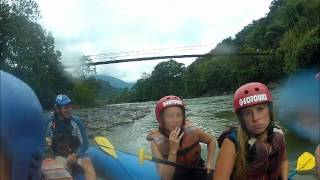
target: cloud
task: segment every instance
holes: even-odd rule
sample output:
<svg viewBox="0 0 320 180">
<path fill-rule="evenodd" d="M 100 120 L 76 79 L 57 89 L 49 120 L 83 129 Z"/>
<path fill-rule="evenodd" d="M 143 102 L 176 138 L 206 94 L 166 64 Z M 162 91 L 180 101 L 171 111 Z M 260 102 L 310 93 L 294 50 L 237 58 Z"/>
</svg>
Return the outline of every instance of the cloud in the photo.
<svg viewBox="0 0 320 180">
<path fill-rule="evenodd" d="M 222 1 L 204 0 L 199 1 L 165 0 L 158 1 L 142 0 L 131 1 L 129 0 L 59 0 L 52 1 L 44 0 L 38 0 L 43 19 L 39 22 L 49 31 L 51 31 L 56 41 L 56 48 L 62 52 L 62 57 L 66 59 L 76 60 L 82 55 L 150 49 L 161 48 L 167 48 L 200 44 L 210 44 L 210 46 L 197 47 L 198 53 L 204 53 L 210 51 L 215 45 L 228 36 L 233 36 L 245 26 L 254 20 L 264 16 L 268 11 L 268 7 L 272 0 L 257 0 L 226 0 Z M 110 65 L 97 66 L 98 73 L 111 75 L 131 82 L 137 80 L 143 72 L 150 73 L 155 65 L 162 61 L 154 61 L 150 62 L 139 62 Z M 191 63 L 193 59 L 189 60 L 179 60 L 179 62 L 187 62 L 187 65 Z"/>
</svg>

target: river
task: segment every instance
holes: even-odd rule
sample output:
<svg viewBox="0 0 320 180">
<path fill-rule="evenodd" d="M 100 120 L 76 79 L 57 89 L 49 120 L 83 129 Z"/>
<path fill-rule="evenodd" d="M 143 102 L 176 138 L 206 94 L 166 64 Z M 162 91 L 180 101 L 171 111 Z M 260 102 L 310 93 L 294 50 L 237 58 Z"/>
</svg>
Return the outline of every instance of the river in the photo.
<svg viewBox="0 0 320 180">
<path fill-rule="evenodd" d="M 130 103 L 110 105 L 106 105 L 101 107 L 85 109 L 77 109 L 75 113 L 84 119 L 88 128 L 89 136 L 91 138 L 95 136 L 100 135 L 107 137 L 113 144 L 116 149 L 133 153 L 138 152 L 139 148 L 144 148 L 148 154 L 151 154 L 149 142 L 145 139 L 148 133 L 151 129 L 157 128 L 157 124 L 154 113 L 155 102 L 144 102 L 140 103 Z M 187 106 L 187 118 L 193 122 L 199 127 L 216 137 L 218 137 L 221 132 L 229 126 L 236 123 L 236 118 L 233 112 L 232 99 L 232 95 L 227 95 L 223 96 L 218 96 L 190 99 L 186 99 L 185 102 Z M 291 171 L 296 167 L 297 157 L 306 151 L 313 153 L 316 146 L 304 140 L 300 139 L 286 129 L 284 128 L 288 150 L 288 155 Z M 296 175 L 294 179 L 315 179 L 314 171 Z M 206 158 L 206 149 L 204 145 L 202 145 L 202 156 Z"/>
</svg>

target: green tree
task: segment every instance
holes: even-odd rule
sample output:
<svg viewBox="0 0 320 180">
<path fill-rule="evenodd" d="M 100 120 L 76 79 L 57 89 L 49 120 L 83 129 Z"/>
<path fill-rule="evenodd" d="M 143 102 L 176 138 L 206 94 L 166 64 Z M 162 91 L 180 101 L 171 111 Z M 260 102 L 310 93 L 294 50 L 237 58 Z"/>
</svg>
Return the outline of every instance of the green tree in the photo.
<svg viewBox="0 0 320 180">
<path fill-rule="evenodd" d="M 170 61 L 164 62 L 159 63 L 154 69 L 151 76 L 152 92 L 151 97 L 154 99 L 158 99 L 162 97 L 170 94 L 174 94 L 178 95 L 183 93 L 184 88 L 183 79 L 183 75 L 185 71 L 185 67 L 184 64 L 176 62 L 177 61 L 171 60 Z"/>
<path fill-rule="evenodd" d="M 62 92 L 70 92 L 72 88 L 72 82 L 64 70 L 62 65 L 60 62 L 61 53 L 55 50 L 54 39 L 52 35 L 44 30 L 37 22 L 40 16 L 39 13 L 38 6 L 35 1 L 29 0 L 10 1 L 2 0 L 0 3 L 0 47 L 1 51 L 0 55 L 1 69 L 15 75 L 30 85 L 34 89 L 42 104 L 46 107 L 51 106 L 55 95 Z"/>
<path fill-rule="evenodd" d="M 199 58 L 186 68 L 182 65 L 173 61 L 159 63 L 155 68 L 151 75 L 145 76 L 138 80 L 132 91 L 130 91 L 132 99 L 138 101 L 155 100 L 165 95 L 174 94 L 190 97 L 196 97 L 204 95 L 214 95 L 232 91 L 245 83 L 253 81 L 259 81 L 267 84 L 282 78 L 286 74 L 296 71 L 302 68 L 316 68 L 320 69 L 320 48 L 320 0 L 273 0 L 269 8 L 270 10 L 266 16 L 254 21 L 246 26 L 236 34 L 235 38 L 228 37 L 221 42 L 213 49 L 209 53 L 214 55 L 221 54 L 229 54 L 229 56 L 203 57 Z M 260 56 L 250 55 L 231 55 L 235 53 L 268 53 L 269 55 Z"/>
<path fill-rule="evenodd" d="M 141 101 L 156 100 L 164 96 L 171 94 L 182 96 L 184 92 L 184 87 L 183 76 L 186 69 L 184 65 L 173 60 L 168 60 L 170 61 L 158 63 L 151 74 L 144 73 L 141 78 L 135 84 L 130 92 L 130 96 L 127 91 L 125 97 L 131 101 Z"/>
<path fill-rule="evenodd" d="M 145 74 L 144 74 L 141 79 L 138 80 L 133 87 L 132 94 L 133 92 L 134 100 L 132 101 L 146 101 L 151 99 L 152 84 L 152 80 L 150 76 Z"/>
<path fill-rule="evenodd" d="M 184 94 L 189 97 L 195 97 L 199 96 L 203 94 L 205 89 L 205 81 L 202 79 L 200 71 L 196 65 L 192 64 L 187 68 L 183 78 L 185 90 Z"/>
<path fill-rule="evenodd" d="M 90 78 L 82 77 L 78 79 L 77 79 L 73 88 L 72 95 L 73 98 L 75 102 L 76 103 L 82 106 L 90 106 L 95 105 L 95 100 L 96 102 L 97 95 L 100 89 L 101 85 L 99 81 L 93 78 Z"/>
<path fill-rule="evenodd" d="M 316 0 L 273 0 L 270 6 L 270 11 L 267 16 L 255 21 L 243 28 L 234 38 L 227 38 L 217 45 L 210 53 L 217 54 L 225 52 L 230 53 L 271 53 L 267 56 L 241 56 L 209 57 L 199 58 L 188 67 L 184 77 L 186 94 L 191 97 L 200 96 L 205 94 L 210 95 L 234 90 L 242 84 L 252 81 L 260 81 L 267 84 L 272 81 L 276 81 L 286 73 L 290 73 L 298 70 L 301 68 L 320 68 L 319 62 L 320 32 L 319 28 L 320 24 L 320 18 L 319 14 L 320 8 L 320 1 Z"/>
</svg>

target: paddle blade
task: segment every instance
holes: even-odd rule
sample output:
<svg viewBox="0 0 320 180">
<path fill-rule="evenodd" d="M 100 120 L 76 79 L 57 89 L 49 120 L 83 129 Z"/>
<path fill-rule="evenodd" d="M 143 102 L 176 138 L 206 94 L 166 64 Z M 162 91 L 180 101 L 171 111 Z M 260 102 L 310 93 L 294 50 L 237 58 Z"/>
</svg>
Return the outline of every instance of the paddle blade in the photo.
<svg viewBox="0 0 320 180">
<path fill-rule="evenodd" d="M 111 143 L 106 137 L 98 136 L 94 138 L 97 144 L 101 146 L 98 146 L 105 152 L 110 155 L 114 158 L 117 159 L 117 157 L 114 147 Z"/>
<path fill-rule="evenodd" d="M 312 154 L 308 152 L 304 152 L 301 156 L 299 156 L 297 163 L 297 165 L 296 170 L 299 171 L 305 171 L 313 169 L 315 166 L 315 158 Z"/>
<path fill-rule="evenodd" d="M 142 166 L 144 163 L 144 149 L 142 148 L 140 148 L 139 151 L 138 155 L 139 153 L 139 162 Z"/>
</svg>

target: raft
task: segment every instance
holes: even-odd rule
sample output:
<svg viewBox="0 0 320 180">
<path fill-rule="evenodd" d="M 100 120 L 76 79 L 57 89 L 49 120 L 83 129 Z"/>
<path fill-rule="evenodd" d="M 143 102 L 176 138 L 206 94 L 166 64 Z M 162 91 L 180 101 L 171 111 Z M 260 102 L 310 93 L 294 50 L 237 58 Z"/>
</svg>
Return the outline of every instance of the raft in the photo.
<svg viewBox="0 0 320 180">
<path fill-rule="evenodd" d="M 130 180 L 142 180 L 140 179 L 156 180 L 161 179 L 157 172 L 156 165 L 155 163 L 150 161 L 146 161 L 142 164 L 139 163 L 139 158 L 136 156 L 122 152 L 117 151 L 116 153 L 117 157 L 116 158 L 105 152 L 99 147 L 90 147 L 86 153 L 90 157 L 92 161 L 98 176 L 103 179 Z"/>
<path fill-rule="evenodd" d="M 103 179 L 103 180 L 107 179 L 118 180 L 142 180 L 140 179 L 156 180 L 160 179 L 157 170 L 156 165 L 154 162 L 146 160 L 142 160 L 141 157 L 146 157 L 140 152 L 139 156 L 137 155 L 121 151 L 115 149 L 110 141 L 107 138 L 99 136 L 101 137 L 94 137 L 98 145 L 91 146 L 85 153 L 86 156 L 89 156 L 92 162 L 99 180 Z M 85 180 L 84 171 L 80 165 L 75 164 L 67 171 L 62 163 L 50 158 L 43 160 L 42 171 L 47 179 L 62 179 Z"/>
</svg>

